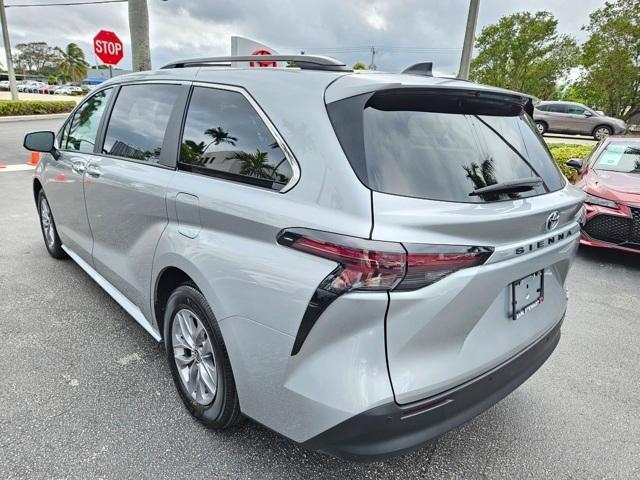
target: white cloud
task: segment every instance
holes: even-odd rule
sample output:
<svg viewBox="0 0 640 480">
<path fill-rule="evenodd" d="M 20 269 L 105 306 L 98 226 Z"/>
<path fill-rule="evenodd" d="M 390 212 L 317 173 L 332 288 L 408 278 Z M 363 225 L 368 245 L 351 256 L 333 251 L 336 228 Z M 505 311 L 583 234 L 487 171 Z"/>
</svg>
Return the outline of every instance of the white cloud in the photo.
<svg viewBox="0 0 640 480">
<path fill-rule="evenodd" d="M 375 45 L 379 51 L 375 61 L 381 69 L 396 71 L 418 61 L 433 61 L 437 71 L 455 72 L 458 66 L 468 7 L 468 0 L 320 0 L 249 0 L 230 2 L 226 0 L 170 0 L 166 2 L 149 0 L 153 65 L 158 66 L 179 57 L 205 56 L 229 53 L 231 34 L 244 35 L 272 46 L 285 53 L 297 53 L 301 48 L 310 53 L 325 53 L 339 58 L 350 65 L 359 60 L 369 64 L 370 46 Z M 92 39 L 99 29 L 114 30 L 125 43 L 125 58 L 120 66 L 127 68 L 131 63 L 127 4 L 103 4 L 90 6 L 15 8 L 7 9 L 12 44 L 33 41 L 44 41 L 61 46 L 74 41 L 84 49 L 89 61 L 93 62 Z M 588 14 L 603 4 L 601 0 L 485 0 L 480 3 L 478 31 L 487 24 L 496 22 L 501 16 L 524 10 L 548 10 L 558 17 L 560 31 L 584 39 L 580 27 L 588 21 Z M 13 3 L 27 3 L 22 0 L 9 0 Z"/>
</svg>

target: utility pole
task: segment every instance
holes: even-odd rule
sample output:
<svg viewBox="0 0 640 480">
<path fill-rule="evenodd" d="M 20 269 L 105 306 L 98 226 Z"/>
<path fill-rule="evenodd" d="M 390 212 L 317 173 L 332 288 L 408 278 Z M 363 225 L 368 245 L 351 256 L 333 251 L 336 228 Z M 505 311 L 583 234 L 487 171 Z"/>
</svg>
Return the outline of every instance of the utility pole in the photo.
<svg viewBox="0 0 640 480">
<path fill-rule="evenodd" d="M 370 70 L 376 70 L 375 60 L 375 56 L 376 52 L 375 46 L 372 46 L 371 49 L 371 63 L 368 68 Z"/>
<path fill-rule="evenodd" d="M 457 77 L 464 80 L 469 79 L 470 65 L 473 47 L 479 7 L 479 0 L 470 0 L 467 22 L 459 71 Z"/>
<path fill-rule="evenodd" d="M 147 0 L 128 0 L 129 23 L 132 49 L 132 63 L 133 71 L 151 70 L 151 64 L 149 42 L 149 22 Z"/>
<path fill-rule="evenodd" d="M 6 57 L 7 69 L 10 85 L 11 96 L 12 100 L 19 100 L 16 84 L 16 80 L 13 65 L 11 48 L 6 16 L 4 0 L 0 0 L 0 20 L 3 36 L 3 41 Z"/>
</svg>

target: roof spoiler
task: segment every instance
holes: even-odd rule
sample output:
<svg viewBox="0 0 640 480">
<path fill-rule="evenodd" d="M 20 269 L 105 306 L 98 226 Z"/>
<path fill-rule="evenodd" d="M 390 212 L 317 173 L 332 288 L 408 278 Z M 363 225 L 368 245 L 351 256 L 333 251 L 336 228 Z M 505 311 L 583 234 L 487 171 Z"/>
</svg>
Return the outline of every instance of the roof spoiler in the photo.
<svg viewBox="0 0 640 480">
<path fill-rule="evenodd" d="M 163 66 L 162 69 L 209 66 L 229 66 L 233 62 L 292 62 L 297 67 L 303 70 L 312 70 L 335 71 L 351 72 L 353 70 L 347 67 L 344 63 L 331 57 L 304 55 L 245 55 L 241 56 L 206 57 L 178 60 Z"/>
</svg>

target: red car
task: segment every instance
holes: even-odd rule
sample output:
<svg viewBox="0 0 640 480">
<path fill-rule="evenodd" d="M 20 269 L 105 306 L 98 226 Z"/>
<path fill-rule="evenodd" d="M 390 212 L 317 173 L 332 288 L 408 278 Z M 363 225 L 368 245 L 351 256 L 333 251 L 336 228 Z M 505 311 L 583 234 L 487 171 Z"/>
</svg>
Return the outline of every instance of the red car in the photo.
<svg viewBox="0 0 640 480">
<path fill-rule="evenodd" d="M 610 136 L 599 143 L 589 157 L 583 161 L 578 159 L 571 159 L 566 164 L 578 171 L 578 179 L 575 184 L 588 195 L 585 201 L 586 216 L 581 233 L 581 243 L 585 245 L 608 248 L 640 253 L 640 138 Z"/>
</svg>

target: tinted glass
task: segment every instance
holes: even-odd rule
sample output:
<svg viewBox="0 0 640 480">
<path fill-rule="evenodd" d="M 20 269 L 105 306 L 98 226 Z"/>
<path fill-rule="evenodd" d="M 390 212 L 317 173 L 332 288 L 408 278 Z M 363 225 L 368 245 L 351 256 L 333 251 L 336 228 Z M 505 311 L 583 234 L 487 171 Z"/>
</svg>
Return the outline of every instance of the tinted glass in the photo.
<svg viewBox="0 0 640 480">
<path fill-rule="evenodd" d="M 93 152 L 100 122 L 108 99 L 112 89 L 107 89 L 97 93 L 87 100 L 76 112 L 71 120 L 65 128 L 60 145 L 62 149 L 83 152 Z"/>
<path fill-rule="evenodd" d="M 193 92 L 189 107 L 181 146 L 180 163 L 182 168 L 251 184 L 279 190 L 291 179 L 292 169 L 276 140 L 255 110 L 242 94 L 229 91 L 196 87 Z"/>
<path fill-rule="evenodd" d="M 548 111 L 549 109 L 549 105 L 540 105 L 534 108 L 538 109 L 536 110 L 544 111 Z"/>
<path fill-rule="evenodd" d="M 157 163 L 159 159 L 166 129 L 171 113 L 179 91 L 179 85 L 146 84 L 148 85 L 128 85 L 121 88 L 110 117 L 102 153 L 132 159 Z"/>
<path fill-rule="evenodd" d="M 429 94 L 385 93 L 362 95 L 330 104 L 328 110 L 338 137 L 359 178 L 369 187 L 380 192 L 420 198 L 460 202 L 485 202 L 533 196 L 562 188 L 564 179 L 537 134 L 533 123 L 520 106 L 510 106 L 503 103 L 484 103 L 471 99 Z M 545 183 L 530 191 L 515 193 L 491 193 L 480 195 L 469 195 L 474 190 L 499 183 L 526 178 L 539 175 Z"/>
<path fill-rule="evenodd" d="M 575 105 L 568 105 L 567 108 L 567 112 L 571 114 L 582 115 L 584 115 L 586 111 L 584 107 L 582 107 Z"/>
<path fill-rule="evenodd" d="M 595 162 L 594 169 L 601 170 L 640 174 L 640 143 L 611 142 Z"/>
<path fill-rule="evenodd" d="M 562 104 L 552 104 L 548 106 L 548 111 L 558 113 L 567 113 L 567 106 Z"/>
</svg>

